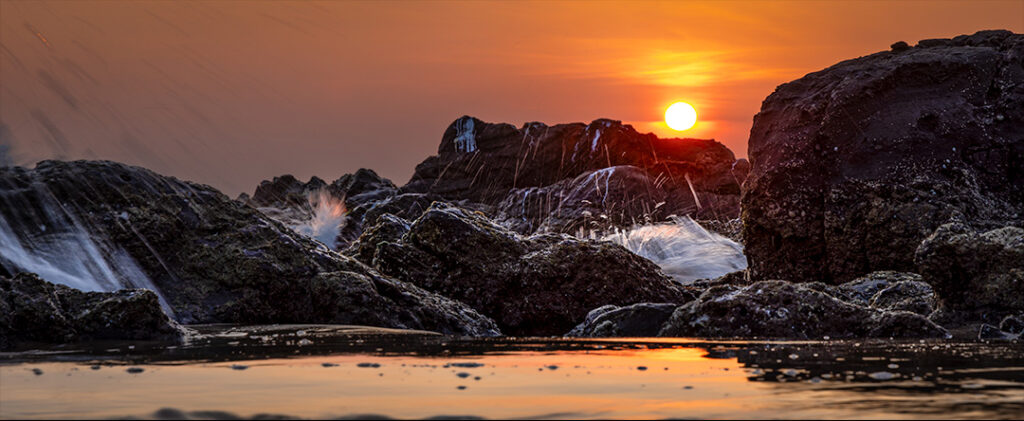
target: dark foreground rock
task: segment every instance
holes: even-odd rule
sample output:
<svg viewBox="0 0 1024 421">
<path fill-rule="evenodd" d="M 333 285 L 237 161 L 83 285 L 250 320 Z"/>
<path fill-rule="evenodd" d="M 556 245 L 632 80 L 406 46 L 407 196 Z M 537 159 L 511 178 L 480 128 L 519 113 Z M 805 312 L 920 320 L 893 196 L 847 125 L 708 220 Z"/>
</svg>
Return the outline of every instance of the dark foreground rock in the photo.
<svg viewBox="0 0 1024 421">
<path fill-rule="evenodd" d="M 915 271 L 914 256 L 919 244 L 941 225 L 955 219 L 986 229 L 1019 224 L 1024 216 L 1024 67 L 1024 35 L 1001 31 L 983 31 L 970 36 L 924 42 L 915 47 L 882 52 L 840 63 L 778 87 L 764 102 L 752 125 L 749 147 L 751 170 L 742 197 L 745 244 L 753 280 L 786 279 L 799 282 L 820 281 L 836 285 L 875 270 Z M 939 295 L 962 296 L 968 284 L 941 286 Z"/>
<path fill-rule="evenodd" d="M 669 308 L 661 304 L 645 304 L 619 308 L 596 309 L 585 321 L 569 333 L 574 336 L 646 336 L 723 338 L 727 337 L 800 339 L 882 338 L 917 338 L 948 337 L 948 332 L 923 316 L 909 311 L 880 309 L 837 298 L 835 289 L 824 284 L 794 283 L 783 281 L 762 281 L 746 286 L 721 284 L 710 287 L 695 300 L 672 309 L 670 314 L 666 315 Z"/>
<path fill-rule="evenodd" d="M 655 264 L 611 243 L 580 240 L 566 235 L 551 234 L 522 237 L 492 222 L 483 215 L 442 203 L 435 203 L 411 224 L 392 216 L 381 218 L 379 225 L 368 229 L 349 252 L 371 264 L 383 273 L 466 303 L 496 320 L 503 332 L 512 335 L 559 335 L 583 321 L 589 310 L 606 304 L 625 305 L 643 302 L 684 302 L 693 298 L 692 294 L 666 277 Z"/>
<path fill-rule="evenodd" d="M 161 308 L 156 294 L 149 290 L 137 289 L 126 289 L 111 293 L 85 292 L 68 287 L 47 282 L 34 274 L 22 273 L 11 278 L 0 276 L 0 350 L 38 343 L 60 344 L 96 340 L 148 340 L 178 342 L 186 335 L 186 330 L 167 317 Z"/>
<path fill-rule="evenodd" d="M 1024 313 L 1024 229 L 1010 226 L 983 232 L 974 229 L 963 223 L 950 223 L 940 227 L 920 245 L 916 252 L 916 262 L 922 275 L 936 290 L 945 309 L 973 314 L 980 319 L 996 324 L 1004 315 Z"/>
<path fill-rule="evenodd" d="M 161 176 L 145 169 L 109 162 L 80 161 L 76 162 L 43 161 L 34 169 L 11 167 L 0 169 L 0 214 L 24 239 L 45 240 L 59 225 L 74 222 L 98 242 L 105 255 L 127 254 L 140 267 L 182 323 L 337 323 L 426 330 L 463 335 L 497 335 L 495 323 L 465 305 L 383 275 L 357 261 L 331 251 L 319 243 L 294 232 L 247 205 L 230 199 L 210 187 Z"/>
</svg>

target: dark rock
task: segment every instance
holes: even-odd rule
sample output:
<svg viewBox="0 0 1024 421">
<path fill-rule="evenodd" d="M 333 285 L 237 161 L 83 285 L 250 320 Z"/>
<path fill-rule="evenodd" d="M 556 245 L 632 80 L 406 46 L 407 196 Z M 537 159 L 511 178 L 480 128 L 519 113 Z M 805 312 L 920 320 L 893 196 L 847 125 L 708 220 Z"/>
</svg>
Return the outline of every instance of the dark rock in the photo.
<svg viewBox="0 0 1024 421">
<path fill-rule="evenodd" d="M 536 212 L 532 207 L 555 209 L 559 201 L 549 198 L 529 197 L 534 190 L 562 182 L 569 184 L 553 189 L 564 192 L 584 182 L 578 177 L 611 167 L 629 166 L 646 175 L 647 181 L 642 181 L 637 173 L 635 182 L 654 185 L 658 193 L 651 198 L 638 197 L 627 205 L 603 199 L 602 205 L 616 205 L 618 209 L 590 203 L 600 209 L 591 211 L 592 215 L 621 213 L 622 208 L 654 210 L 656 204 L 663 201 L 688 213 L 727 218 L 736 217 L 738 202 L 727 198 L 737 196 L 740 187 L 731 171 L 735 158 L 731 151 L 713 140 L 685 139 L 661 139 L 652 134 L 639 134 L 632 126 L 605 119 L 596 120 L 589 124 L 577 123 L 548 126 L 542 123 L 528 123 L 519 129 L 507 124 L 491 124 L 465 115 L 452 123 L 444 133 L 437 155 L 428 158 L 416 167 L 414 175 L 402 191 L 438 194 L 447 200 L 467 200 L 493 206 L 506 202 L 506 211 L 521 205 L 526 194 L 526 214 Z M 621 219 L 631 221 L 644 219 L 644 214 L 631 214 Z M 690 189 L 691 183 L 703 205 L 697 207 Z"/>
<path fill-rule="evenodd" d="M 828 291 L 829 293 L 852 303 L 865 306 L 869 305 L 877 294 L 893 285 L 903 282 L 921 282 L 922 278 L 919 274 L 891 271 L 876 271 L 848 282 Z"/>
<path fill-rule="evenodd" d="M 994 326 L 987 324 L 982 324 L 978 332 L 977 339 L 982 340 L 1012 340 L 1017 339 L 1019 335 L 1008 333 L 1010 332 L 1005 332 Z"/>
<path fill-rule="evenodd" d="M 892 44 L 890 47 L 893 52 L 901 52 L 910 49 L 910 47 L 906 42 L 902 41 L 898 41 L 898 42 Z"/>
<path fill-rule="evenodd" d="M 923 42 L 920 47 L 897 53 L 887 51 L 840 63 L 778 87 L 755 117 L 748 148 L 752 169 L 744 185 L 743 202 L 744 240 L 753 280 L 782 278 L 800 282 L 821 281 L 835 285 L 875 270 L 915 271 L 914 253 L 921 241 L 940 225 L 955 218 L 985 227 L 1009 225 L 1024 215 L 1024 76 L 1020 61 L 1024 54 L 1024 35 L 986 31 L 952 41 Z"/>
<path fill-rule="evenodd" d="M 410 220 L 417 217 L 435 201 L 443 200 L 440 196 L 431 194 L 407 193 L 387 197 L 380 200 L 372 200 L 350 210 L 346 217 L 346 225 L 338 232 L 337 245 L 348 247 L 359 237 L 365 227 L 371 226 L 377 223 L 378 218 L 385 214 L 390 214 L 397 217 Z"/>
<path fill-rule="evenodd" d="M 589 310 L 606 304 L 627 305 L 642 302 L 684 302 L 693 297 L 688 291 L 671 281 L 653 263 L 611 243 L 580 240 L 569 236 L 552 234 L 522 237 L 494 223 L 481 214 L 437 202 L 413 222 L 409 230 L 398 242 L 378 242 L 372 264 L 383 273 L 464 302 L 497 321 L 503 332 L 513 335 L 561 335 L 583 320 Z"/>
<path fill-rule="evenodd" d="M 47 199 L 60 204 L 60 212 L 67 212 L 88 229 L 91 237 L 105 239 L 120 248 L 138 264 L 170 306 L 176 318 L 183 323 L 345 323 L 428 330 L 461 335 L 496 335 L 495 323 L 462 304 L 399 281 L 389 279 L 357 261 L 328 250 L 323 245 L 290 230 L 251 207 L 232 200 L 212 188 L 159 175 L 144 169 L 111 162 L 80 161 L 76 162 L 43 161 L 33 170 L 17 167 L 0 169 L 0 209 L 7 221 L 27 221 L 54 209 L 38 209 Z"/>
<path fill-rule="evenodd" d="M 27 344 L 40 343 L 60 344 L 94 340 L 149 340 L 179 342 L 186 334 L 186 330 L 167 317 L 161 308 L 156 294 L 149 290 L 135 289 L 126 289 L 111 293 L 85 292 L 62 285 L 52 284 L 31 273 L 20 273 L 12 278 L 0 277 L 0 349 L 7 349 Z"/>
<path fill-rule="evenodd" d="M 930 315 L 935 310 L 935 295 L 931 286 L 925 282 L 917 281 L 899 281 L 881 290 L 871 299 L 870 307 L 890 311 L 906 311 L 926 316 Z"/>
<path fill-rule="evenodd" d="M 562 181 L 549 186 L 513 189 L 497 207 L 496 222 L 517 232 L 525 234 L 550 232 L 573 233 L 606 230 L 611 227 L 631 225 L 659 220 L 675 213 L 686 213 L 686 209 L 680 209 L 675 205 L 666 205 L 668 198 L 665 191 L 658 187 L 643 169 L 631 166 L 617 166 L 594 171 L 588 171 L 575 178 Z M 682 205 L 695 207 L 692 197 Z"/>
<path fill-rule="evenodd" d="M 935 289 L 940 299 L 950 309 L 985 314 L 993 324 L 998 320 L 992 318 L 1024 311 L 1024 229 L 1009 226 L 985 232 L 981 232 L 961 223 L 952 223 L 940 226 L 935 232 L 921 243 L 916 253 L 916 261 L 920 272 Z"/>
<path fill-rule="evenodd" d="M 376 218 L 376 223 L 372 226 L 364 230 L 357 240 L 353 243 L 342 253 L 368 264 L 372 264 L 373 259 L 378 245 L 385 242 L 399 242 L 402 237 L 410 230 L 410 222 L 406 220 L 388 213 L 385 213 Z"/>
<path fill-rule="evenodd" d="M 945 337 L 948 332 L 921 316 L 907 312 L 888 312 L 847 303 L 823 292 L 812 289 L 806 285 L 779 281 L 761 281 L 742 288 L 728 285 L 712 287 L 695 300 L 679 307 L 659 332 L 659 336 L 706 337 L 758 337 L 799 339 L 873 337 Z"/>
<path fill-rule="evenodd" d="M 1020 335 L 1020 334 L 1024 334 L 1024 314 L 1013 316 L 1008 316 L 1003 319 L 1000 323 L 999 328 L 1002 331 Z"/>
<path fill-rule="evenodd" d="M 679 304 L 665 303 L 641 303 L 623 307 L 611 305 L 603 306 L 593 310 L 587 314 L 585 320 L 570 331 L 566 336 L 583 337 L 620 337 L 624 336 L 643 337 L 650 337 L 657 336 L 663 325 L 677 308 Z"/>
</svg>

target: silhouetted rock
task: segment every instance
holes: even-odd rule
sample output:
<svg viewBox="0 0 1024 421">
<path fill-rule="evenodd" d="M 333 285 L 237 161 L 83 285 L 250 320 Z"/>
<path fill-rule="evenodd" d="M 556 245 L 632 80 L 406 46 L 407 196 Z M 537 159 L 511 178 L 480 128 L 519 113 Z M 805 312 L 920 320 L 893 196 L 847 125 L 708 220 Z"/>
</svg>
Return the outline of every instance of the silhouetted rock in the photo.
<svg viewBox="0 0 1024 421">
<path fill-rule="evenodd" d="M 700 216 L 729 218 L 737 216 L 739 186 L 731 172 L 735 157 L 726 147 L 712 140 L 686 139 L 661 139 L 652 134 L 641 134 L 618 121 L 599 119 L 589 124 L 577 123 L 548 126 L 542 123 L 528 123 L 518 129 L 511 125 L 487 123 L 465 115 L 452 123 L 444 133 L 437 155 L 428 158 L 418 165 L 412 178 L 402 191 L 436 194 L 448 200 L 468 200 L 502 208 L 504 213 L 501 219 L 512 222 L 525 217 L 528 221 L 512 226 L 518 230 L 543 227 L 549 212 L 567 204 L 573 209 L 552 218 L 561 221 L 586 209 L 595 219 L 602 214 L 630 224 L 648 218 L 662 220 L 669 216 L 696 213 Z M 617 186 L 608 186 L 611 190 L 638 187 L 643 190 L 619 197 L 606 199 L 602 188 L 608 183 L 624 183 Z M 562 222 L 545 225 L 552 230 L 575 230 L 582 222 Z M 595 189 L 595 193 L 578 198 L 589 201 L 584 209 L 569 196 L 579 196 L 583 188 Z M 696 192 L 691 192 L 688 176 Z M 628 167 L 632 170 L 608 170 Z M 694 195 L 702 202 L 698 207 Z"/>
<path fill-rule="evenodd" d="M 380 229 L 369 232 L 358 243 L 376 246 L 370 263 L 383 273 L 466 303 L 496 320 L 503 333 L 514 335 L 558 335 L 564 333 L 583 320 L 589 310 L 606 304 L 627 305 L 642 302 L 685 302 L 693 297 L 688 291 L 665 276 L 657 266 L 619 246 L 606 242 L 584 241 L 565 235 L 550 234 L 522 237 L 494 223 L 481 214 L 438 202 L 417 218 L 400 239 L 394 239 L 396 224 L 385 219 Z M 384 231 L 391 233 L 376 241 L 368 238 Z M 366 262 L 367 254 L 357 253 Z"/>
<path fill-rule="evenodd" d="M 980 232 L 962 223 L 953 223 L 940 226 L 934 233 L 922 242 L 916 253 L 916 260 L 921 274 L 935 289 L 944 306 L 950 310 L 977 314 L 981 319 L 994 323 L 1007 314 L 1016 314 L 1024 311 L 1024 229 L 1010 226 L 984 232 Z"/>
<path fill-rule="evenodd" d="M 58 344 L 94 340 L 152 340 L 178 342 L 186 335 L 186 330 L 167 317 L 161 308 L 156 294 L 151 291 L 140 289 L 126 289 L 111 293 L 85 292 L 62 285 L 50 283 L 31 273 L 21 273 L 11 278 L 0 276 L 0 350 L 36 343 Z"/>
<path fill-rule="evenodd" d="M 567 336 L 584 337 L 652 337 L 657 336 L 664 324 L 679 305 L 670 303 L 641 303 L 623 307 L 610 305 L 600 307 L 589 312 L 584 321 L 567 334 Z"/>
<path fill-rule="evenodd" d="M 949 333 L 920 315 L 903 311 L 884 311 L 848 303 L 807 285 L 782 281 L 762 281 L 743 287 L 724 285 L 710 288 L 695 300 L 679 307 L 659 332 L 659 336 L 704 337 L 757 337 L 803 339 L 873 337 L 915 338 L 920 337 L 945 337 Z"/>
<path fill-rule="evenodd" d="M 920 243 L 942 224 L 957 219 L 985 228 L 1020 224 L 1024 209 L 1024 72 L 1019 62 L 1024 54 L 1024 36 L 1003 31 L 985 31 L 948 40 L 927 40 L 910 49 L 894 44 L 894 50 L 846 61 L 778 87 L 764 102 L 754 121 L 748 146 L 752 170 L 744 185 L 743 202 L 744 240 L 753 280 L 780 278 L 801 282 L 816 281 L 837 284 L 875 270 L 915 271 L 914 253 Z M 940 296 L 951 291 L 938 289 Z"/>
<path fill-rule="evenodd" d="M 29 221 L 48 212 L 62 212 L 80 222 L 93 237 L 107 240 L 126 252 L 148 276 L 172 308 L 177 319 L 185 323 L 338 323 L 427 330 L 464 335 L 496 335 L 495 323 L 465 305 L 384 276 L 357 261 L 331 251 L 319 243 L 298 234 L 247 205 L 231 200 L 213 188 L 158 175 L 146 169 L 104 161 L 42 162 L 31 170 L 18 167 L 0 169 L 0 209 L 6 221 Z M 36 236 L 39 228 L 20 223 L 17 229 Z M 59 209 L 40 208 L 42 203 L 59 202 Z"/>
<path fill-rule="evenodd" d="M 1024 334 L 1024 314 L 1018 314 L 1020 315 L 1008 316 L 1001 321 L 999 326 L 1000 330 L 1011 333 L 1021 335 L 1019 334 Z"/>
</svg>

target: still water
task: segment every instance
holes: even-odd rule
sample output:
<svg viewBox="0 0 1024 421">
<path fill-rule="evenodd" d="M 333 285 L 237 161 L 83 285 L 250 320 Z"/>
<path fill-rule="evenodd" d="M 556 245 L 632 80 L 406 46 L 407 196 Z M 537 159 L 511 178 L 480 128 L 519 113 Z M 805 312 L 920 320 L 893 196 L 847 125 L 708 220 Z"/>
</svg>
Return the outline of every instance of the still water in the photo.
<svg viewBox="0 0 1024 421">
<path fill-rule="evenodd" d="M 201 335 L 180 346 L 139 343 L 108 343 L 0 355 L 0 418 L 193 418 L 206 419 L 292 417 L 309 418 L 370 417 L 412 418 L 455 417 L 560 419 L 571 418 L 1017 418 L 1024 416 L 1024 345 L 1016 342 L 981 343 L 862 341 L 797 342 L 674 340 L 655 338 L 588 340 L 540 338 L 458 339 L 426 333 L 337 326 L 196 326 Z"/>
</svg>

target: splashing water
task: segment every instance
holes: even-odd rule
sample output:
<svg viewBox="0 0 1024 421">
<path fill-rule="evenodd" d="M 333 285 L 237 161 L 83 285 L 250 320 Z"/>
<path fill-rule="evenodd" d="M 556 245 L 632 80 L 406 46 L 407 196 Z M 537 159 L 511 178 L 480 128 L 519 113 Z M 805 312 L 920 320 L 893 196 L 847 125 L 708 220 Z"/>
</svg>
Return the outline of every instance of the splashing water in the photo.
<svg viewBox="0 0 1024 421">
<path fill-rule="evenodd" d="M 336 240 L 340 229 L 344 224 L 347 211 L 344 204 L 343 200 L 337 198 L 324 189 L 309 193 L 308 199 L 312 212 L 308 219 L 297 224 L 292 224 L 291 228 L 299 233 L 319 241 L 332 250 L 336 250 Z"/>
<path fill-rule="evenodd" d="M 111 292 L 127 288 L 145 288 L 155 292 L 165 312 L 173 318 L 173 312 L 160 292 L 136 262 L 127 252 L 106 240 L 104 235 L 92 232 L 77 218 L 66 210 L 44 189 L 36 188 L 35 197 L 39 202 L 18 200 L 6 195 L 0 198 L 0 204 L 8 208 L 0 214 L 0 267 L 5 272 L 12 274 L 27 272 L 35 273 L 47 281 L 91 292 Z M 126 214 L 122 214 L 121 219 L 128 223 Z"/>
<path fill-rule="evenodd" d="M 652 261 L 660 266 L 665 273 L 679 282 L 686 284 L 698 279 L 712 279 L 736 271 L 746 269 L 747 263 L 741 245 L 725 237 L 707 230 L 688 216 L 674 218 L 672 222 L 636 226 L 627 230 L 616 229 L 614 233 L 602 237 L 601 239 L 619 244 L 633 252 Z"/>
</svg>

